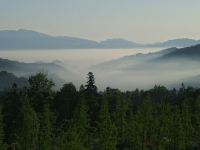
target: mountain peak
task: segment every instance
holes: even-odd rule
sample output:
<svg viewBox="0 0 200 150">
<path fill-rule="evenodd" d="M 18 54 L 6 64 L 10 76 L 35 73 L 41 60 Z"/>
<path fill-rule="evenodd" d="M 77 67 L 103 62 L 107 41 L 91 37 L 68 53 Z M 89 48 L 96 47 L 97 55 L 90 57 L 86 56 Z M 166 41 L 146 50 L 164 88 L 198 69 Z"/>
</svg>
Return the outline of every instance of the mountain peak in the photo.
<svg viewBox="0 0 200 150">
<path fill-rule="evenodd" d="M 108 39 L 100 42 L 100 44 L 101 44 L 105 47 L 122 48 L 126 48 L 137 47 L 141 46 L 141 44 L 135 43 L 131 41 L 121 38 L 114 38 L 112 39 Z"/>
<path fill-rule="evenodd" d="M 137 43 L 121 38 L 113 38 L 98 42 L 91 40 L 76 37 L 62 36 L 53 36 L 43 33 L 31 30 L 24 29 L 21 29 L 17 30 L 0 30 L 0 49 L 54 49 L 68 49 L 95 48 L 116 48 L 114 49 L 123 48 L 153 48 L 157 47 L 161 48 L 180 47 L 186 47 L 194 45 L 200 44 L 200 41 L 186 38 L 170 40 L 163 42 L 156 43 L 150 44 L 145 44 Z"/>
</svg>

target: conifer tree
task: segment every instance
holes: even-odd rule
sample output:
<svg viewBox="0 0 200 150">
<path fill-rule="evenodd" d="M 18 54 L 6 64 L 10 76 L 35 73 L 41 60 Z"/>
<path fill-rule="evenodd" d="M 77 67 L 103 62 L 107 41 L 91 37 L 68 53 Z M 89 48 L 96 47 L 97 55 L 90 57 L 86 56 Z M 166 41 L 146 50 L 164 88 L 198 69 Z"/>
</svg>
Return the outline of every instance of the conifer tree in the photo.
<svg viewBox="0 0 200 150">
<path fill-rule="evenodd" d="M 59 92 L 57 92 L 56 97 L 55 95 L 53 107 L 55 112 L 56 112 L 57 116 L 57 122 L 59 123 L 66 120 L 70 120 L 72 117 L 74 113 L 76 106 L 78 103 L 79 97 L 78 99 L 78 94 L 75 87 L 72 83 L 71 83 L 63 85 L 63 86 Z"/>
<path fill-rule="evenodd" d="M 87 105 L 89 110 L 88 110 L 91 120 L 90 124 L 93 126 L 94 126 L 94 122 L 97 120 L 99 108 L 99 100 L 97 90 L 97 86 L 96 88 L 94 74 L 91 72 L 89 72 L 87 77 L 87 81 L 86 88 L 82 95 L 81 95 L 86 101 L 86 105 Z"/>
<path fill-rule="evenodd" d="M 85 86 L 82 84 L 81 83 L 79 90 L 80 94 L 81 93 L 85 91 Z"/>
<path fill-rule="evenodd" d="M 94 74 L 91 72 L 90 71 L 87 75 L 87 81 L 86 88 L 88 91 L 97 92 L 97 87 L 95 85 L 95 81 Z"/>
<path fill-rule="evenodd" d="M 186 144 L 184 143 L 185 139 L 185 133 L 184 128 L 182 122 L 182 116 L 180 108 L 176 106 L 174 109 L 173 114 L 174 112 L 173 119 L 173 125 L 171 129 L 171 140 L 170 149 L 182 149 L 184 150 L 186 148 Z"/>
<path fill-rule="evenodd" d="M 50 150 L 52 148 L 53 144 L 52 138 L 53 136 L 52 119 L 51 116 L 52 118 L 52 113 L 50 111 L 49 105 L 47 104 L 44 105 L 44 108 L 43 112 L 39 115 L 41 115 L 40 118 L 39 138 L 39 149 L 42 150 Z"/>
<path fill-rule="evenodd" d="M 192 124 L 192 118 L 191 107 L 189 102 L 189 98 L 187 97 L 185 97 L 183 102 L 182 105 L 182 116 L 181 114 L 183 129 L 184 133 L 183 138 L 184 138 L 183 140 L 185 149 L 187 149 L 191 148 L 191 146 L 192 136 L 194 132 Z"/>
<path fill-rule="evenodd" d="M 4 146 L 3 142 L 4 138 L 4 129 L 3 118 L 2 111 L 2 107 L 0 104 L 0 148 L 3 148 Z"/>
<path fill-rule="evenodd" d="M 52 81 L 48 80 L 47 75 L 46 75 L 42 73 L 39 73 L 35 75 L 30 77 L 29 80 L 30 87 L 28 89 L 28 93 L 31 103 L 33 107 L 36 112 L 39 119 L 39 145 L 39 149 L 44 150 L 48 150 L 53 147 L 52 146 L 53 126 L 54 114 L 50 109 L 53 102 L 53 93 L 52 88 L 54 85 L 54 83 Z"/>
<path fill-rule="evenodd" d="M 81 99 L 80 102 L 77 107 L 72 121 L 73 121 L 74 127 L 75 129 L 76 127 L 77 132 L 79 135 L 79 137 L 82 141 L 86 148 L 87 147 L 89 146 L 89 133 L 88 135 L 90 127 L 89 121 L 88 110 L 88 109 L 85 103 L 85 100 L 83 99 Z"/>
<path fill-rule="evenodd" d="M 4 135 L 5 141 L 5 143 L 9 145 L 14 144 L 16 145 L 17 143 L 17 138 L 19 134 L 19 130 L 21 126 L 21 116 L 20 109 L 21 111 L 22 102 L 20 98 L 20 92 L 16 85 L 13 85 L 13 86 L 10 91 L 5 93 L 5 95 L 3 103 L 3 110 L 4 120 L 3 118 L 4 124 L 4 131 L 5 137 Z"/>
<path fill-rule="evenodd" d="M 154 127 L 155 131 L 154 142 L 157 150 L 158 149 L 167 149 L 169 148 L 171 139 L 170 134 L 170 130 L 172 126 L 172 117 L 173 113 L 170 111 L 172 111 L 169 103 L 165 102 L 166 101 L 161 101 L 161 103 L 156 110 L 157 110 L 154 118 L 155 122 Z"/>
<path fill-rule="evenodd" d="M 149 96 L 144 99 L 143 105 L 139 108 L 137 113 L 136 116 L 135 129 L 136 133 L 135 135 L 137 139 L 136 143 L 137 147 L 137 149 L 141 149 L 143 150 L 148 148 L 152 148 L 154 145 L 152 138 L 153 135 L 152 130 L 154 126 L 153 121 L 154 123 L 153 112 L 153 104 Z"/>
<path fill-rule="evenodd" d="M 90 150 L 86 147 L 85 146 L 82 141 L 82 139 L 80 139 L 80 135 L 79 134 L 75 128 L 70 128 L 65 137 L 67 138 L 64 140 L 68 140 L 67 141 L 62 148 L 63 150 L 67 150 L 65 149 L 70 150 Z"/>
<path fill-rule="evenodd" d="M 22 95 L 21 99 L 23 103 L 20 111 L 21 115 L 21 126 L 19 130 L 20 130 L 18 138 L 18 141 L 20 149 L 24 150 L 28 149 L 29 150 L 37 150 L 38 141 L 39 129 L 39 123 L 37 115 L 29 103 L 28 99 L 26 95 Z"/>
<path fill-rule="evenodd" d="M 200 148 L 200 97 L 199 95 L 195 101 L 194 110 L 194 121 L 195 133 L 194 131 L 195 134 L 194 139 L 196 140 L 194 140 L 198 148 Z"/>
<path fill-rule="evenodd" d="M 82 100 L 81 100 L 77 107 L 74 115 L 67 128 L 67 131 L 65 131 L 65 128 L 63 131 L 60 138 L 60 144 L 61 149 L 66 150 L 64 149 L 71 150 L 88 150 L 90 146 L 89 139 L 89 120 L 87 113 L 87 109 L 84 101 Z"/>
<path fill-rule="evenodd" d="M 45 104 L 52 104 L 53 96 L 52 88 L 54 85 L 54 83 L 52 81 L 48 80 L 47 75 L 46 75 L 42 73 L 39 73 L 35 75 L 30 77 L 29 80 L 30 87 L 29 87 L 28 91 L 29 97 L 33 106 L 37 113 L 39 112 L 39 113 L 43 111 L 45 109 L 43 108 Z"/>
<path fill-rule="evenodd" d="M 102 103 L 99 118 L 99 126 L 98 124 L 99 130 L 99 140 L 100 144 L 99 146 L 100 150 L 116 150 L 117 142 L 117 130 L 114 124 L 111 120 L 110 115 L 108 108 L 108 104 L 106 99 L 104 99 Z"/>
<path fill-rule="evenodd" d="M 138 140 L 136 137 L 139 137 L 135 134 L 137 133 L 136 130 L 136 121 L 135 114 L 131 113 L 130 113 L 127 120 L 126 136 L 127 148 L 128 149 L 137 149 L 138 143 L 137 144 Z"/>
<path fill-rule="evenodd" d="M 115 119 L 114 119 L 116 127 L 117 127 L 117 131 L 118 135 L 117 134 L 118 142 L 118 147 L 121 148 L 125 147 L 127 145 L 125 144 L 127 136 L 126 138 L 127 133 L 126 135 L 127 127 L 127 118 L 126 114 L 128 109 L 128 106 L 126 101 L 120 94 L 118 100 L 117 98 L 116 108 L 115 115 Z"/>
</svg>

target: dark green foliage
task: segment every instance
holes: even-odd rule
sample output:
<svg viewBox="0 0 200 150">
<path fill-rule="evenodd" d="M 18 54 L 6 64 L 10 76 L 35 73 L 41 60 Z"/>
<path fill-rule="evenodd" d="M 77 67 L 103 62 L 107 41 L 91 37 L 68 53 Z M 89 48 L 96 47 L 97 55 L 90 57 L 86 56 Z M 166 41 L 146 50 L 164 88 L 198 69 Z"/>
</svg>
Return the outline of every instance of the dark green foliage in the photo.
<svg viewBox="0 0 200 150">
<path fill-rule="evenodd" d="M 105 92 L 98 92 L 95 83 L 94 75 L 90 72 L 88 75 L 88 80 L 85 88 L 83 84 L 78 92 L 72 83 L 66 84 L 58 91 L 52 91 L 53 83 L 47 79 L 47 76 L 41 73 L 37 74 L 29 78 L 29 86 L 23 89 L 19 88 L 14 84 L 12 88 L 0 94 L 0 150 L 3 150 L 6 145 L 7 149 L 26 150 L 103 150 L 193 150 L 200 149 L 200 88 L 185 87 L 184 85 L 179 89 L 175 89 L 169 90 L 162 86 L 156 86 L 152 89 L 146 91 L 137 89 L 133 91 L 122 92 L 117 89 L 106 88 Z"/>
<path fill-rule="evenodd" d="M 86 103 L 86 104 L 88 107 L 89 114 L 91 119 L 91 123 L 92 127 L 95 121 L 96 121 L 98 117 L 98 113 L 100 106 L 99 96 L 97 92 L 97 88 L 95 84 L 95 80 L 94 76 L 92 72 L 89 72 L 87 78 L 87 83 L 85 87 L 87 88 L 83 91 L 80 91 L 81 97 L 81 98 L 85 99 Z"/>
<path fill-rule="evenodd" d="M 47 104 L 45 104 L 42 112 L 40 115 L 40 120 L 39 137 L 39 149 L 43 150 L 47 150 L 51 149 L 53 145 L 52 143 L 53 143 L 52 139 L 53 133 L 52 123 L 51 121 L 52 113 L 50 111 L 49 105 Z"/>
<path fill-rule="evenodd" d="M 35 112 L 30 104 L 30 102 L 25 92 L 18 89 L 14 86 L 10 92 L 6 94 L 3 111 L 4 112 L 5 140 L 7 144 L 11 145 L 15 145 L 15 148 L 20 149 L 26 149 L 35 150 L 37 149 L 38 135 L 38 129 L 39 125 L 38 122 L 38 118 Z"/>
<path fill-rule="evenodd" d="M 52 90 L 53 84 L 54 86 L 53 82 L 47 79 L 47 76 L 41 73 L 36 74 L 36 75 L 29 78 L 29 82 L 30 86 L 28 90 L 28 94 L 30 98 L 31 103 L 38 116 L 39 122 L 38 146 L 40 150 L 49 150 L 53 145 L 53 130 L 54 114 L 51 110 L 51 109 L 53 102 L 53 97 L 54 95 Z"/>
<path fill-rule="evenodd" d="M 4 146 L 3 142 L 4 138 L 4 134 L 3 125 L 4 127 L 3 121 L 2 108 L 1 104 L 0 106 L 0 147 L 3 147 Z"/>
<path fill-rule="evenodd" d="M 85 88 L 83 84 L 82 83 L 79 89 L 80 94 L 81 93 L 85 91 Z"/>
<path fill-rule="evenodd" d="M 195 143 L 200 149 L 200 96 L 196 98 L 194 108 L 194 121 L 193 119 L 194 125 L 195 130 L 196 128 L 194 135 Z"/>
<path fill-rule="evenodd" d="M 23 102 L 21 98 L 21 92 L 17 88 L 15 84 L 12 89 L 9 92 L 5 93 L 5 95 L 3 103 L 3 107 L 4 123 L 4 124 L 5 142 L 10 145 L 10 144 L 17 143 L 17 140 L 20 130 L 22 123 L 21 125 L 21 120 L 22 118 L 21 113 L 20 113 L 22 108 Z"/>
<path fill-rule="evenodd" d="M 48 80 L 46 75 L 41 73 L 39 73 L 34 76 L 32 76 L 29 78 L 29 82 L 30 86 L 29 89 L 29 93 L 28 93 L 32 104 L 36 112 L 42 112 L 43 110 L 43 106 L 46 104 L 51 104 L 53 100 L 53 95 L 52 88 L 54 84 L 52 81 Z"/>
<path fill-rule="evenodd" d="M 38 141 L 39 127 L 39 121 L 36 113 L 33 109 L 29 103 L 28 99 L 26 95 L 24 95 L 22 96 L 23 104 L 21 110 L 21 118 L 22 116 L 21 122 L 20 133 L 19 131 L 18 141 L 20 149 L 37 150 Z"/>
<path fill-rule="evenodd" d="M 88 110 L 84 100 L 83 98 L 78 105 L 74 114 L 72 121 L 72 126 L 70 127 L 74 128 L 74 129 L 77 133 L 80 140 L 84 146 L 85 147 L 89 147 L 89 131 L 90 127 L 89 122 Z"/>
<path fill-rule="evenodd" d="M 99 149 L 102 150 L 116 150 L 117 142 L 117 129 L 114 123 L 112 122 L 109 111 L 107 99 L 104 99 L 102 103 L 99 118 L 99 122 L 98 126 L 99 132 Z"/>
<path fill-rule="evenodd" d="M 58 123 L 62 122 L 66 120 L 70 120 L 72 117 L 79 99 L 78 94 L 75 87 L 72 83 L 69 83 L 64 85 L 59 92 L 57 92 L 56 96 L 55 96 L 53 105 L 55 112 L 56 110 L 57 117 L 57 121 Z"/>
<path fill-rule="evenodd" d="M 86 105 L 85 105 L 83 100 L 81 100 L 79 104 L 77 106 L 74 114 L 72 118 L 67 126 L 67 128 L 64 126 L 61 130 L 60 134 L 58 136 L 59 141 L 58 142 L 58 147 L 62 150 L 68 149 L 69 150 L 88 150 L 90 145 L 89 140 L 89 122 L 88 118 Z"/>
<path fill-rule="evenodd" d="M 148 96 L 144 101 L 142 106 L 138 109 L 138 111 L 136 115 L 136 120 L 135 124 L 136 128 L 136 135 L 138 136 L 137 139 L 140 139 L 138 143 L 138 148 L 140 149 L 144 149 L 151 148 L 155 145 L 154 141 L 155 135 L 154 131 L 156 127 L 155 125 L 155 121 L 156 121 L 153 115 L 154 113 L 153 104 L 150 98 Z"/>
<path fill-rule="evenodd" d="M 154 125 L 156 128 L 155 132 L 157 135 L 154 140 L 156 145 L 156 148 L 159 149 L 169 149 L 170 145 L 171 137 L 170 133 L 172 132 L 171 130 L 173 122 L 172 122 L 173 120 L 172 115 L 173 117 L 172 109 L 169 103 L 164 101 L 158 106 L 158 107 L 155 113 L 156 113 L 155 120 L 156 120 Z"/>
</svg>

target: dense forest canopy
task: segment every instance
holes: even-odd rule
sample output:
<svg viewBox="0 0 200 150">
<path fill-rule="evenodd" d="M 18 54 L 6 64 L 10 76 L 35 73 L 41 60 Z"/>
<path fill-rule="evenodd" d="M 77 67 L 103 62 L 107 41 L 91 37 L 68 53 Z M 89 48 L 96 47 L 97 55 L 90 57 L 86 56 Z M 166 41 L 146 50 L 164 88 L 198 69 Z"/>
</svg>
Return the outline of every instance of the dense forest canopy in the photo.
<svg viewBox="0 0 200 150">
<path fill-rule="evenodd" d="M 200 88 L 186 87 L 183 85 L 178 89 L 168 89 L 162 86 L 156 86 L 149 90 L 139 90 L 122 92 L 117 89 L 107 88 L 103 92 L 99 92 L 95 84 L 95 78 L 93 73 L 89 72 L 87 76 L 88 81 L 86 85 L 82 85 L 78 91 L 72 83 L 64 84 L 60 90 L 56 91 L 52 90 L 54 83 L 48 79 L 45 74 L 39 73 L 29 78 L 29 86 L 24 88 L 19 88 L 16 83 L 11 88 L 1 92 L 0 99 L 0 150 L 12 149 L 21 150 L 145 150 L 149 149 L 156 150 L 189 150 L 200 149 Z"/>
</svg>

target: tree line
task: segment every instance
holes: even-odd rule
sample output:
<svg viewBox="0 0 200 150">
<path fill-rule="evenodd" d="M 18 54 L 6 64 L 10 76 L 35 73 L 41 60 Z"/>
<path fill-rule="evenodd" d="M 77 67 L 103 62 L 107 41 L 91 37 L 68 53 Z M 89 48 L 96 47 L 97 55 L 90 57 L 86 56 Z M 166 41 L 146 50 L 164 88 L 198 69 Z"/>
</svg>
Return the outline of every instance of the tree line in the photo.
<svg viewBox="0 0 200 150">
<path fill-rule="evenodd" d="M 81 85 L 79 90 L 71 83 L 64 84 L 60 90 L 56 91 L 52 90 L 54 83 L 48 79 L 45 74 L 39 73 L 29 78 L 29 86 L 19 89 L 15 83 L 11 88 L 0 93 L 0 150 L 91 150 L 196 150 L 200 149 L 200 88 L 186 87 L 183 85 L 178 89 L 168 89 L 162 86 L 158 86 L 146 91 L 137 89 L 134 91 L 129 91 L 123 92 L 117 89 L 107 88 L 103 92 L 99 92 L 95 84 L 95 79 L 93 73 L 89 72 L 87 76 L 87 82 L 85 86 Z"/>
</svg>

